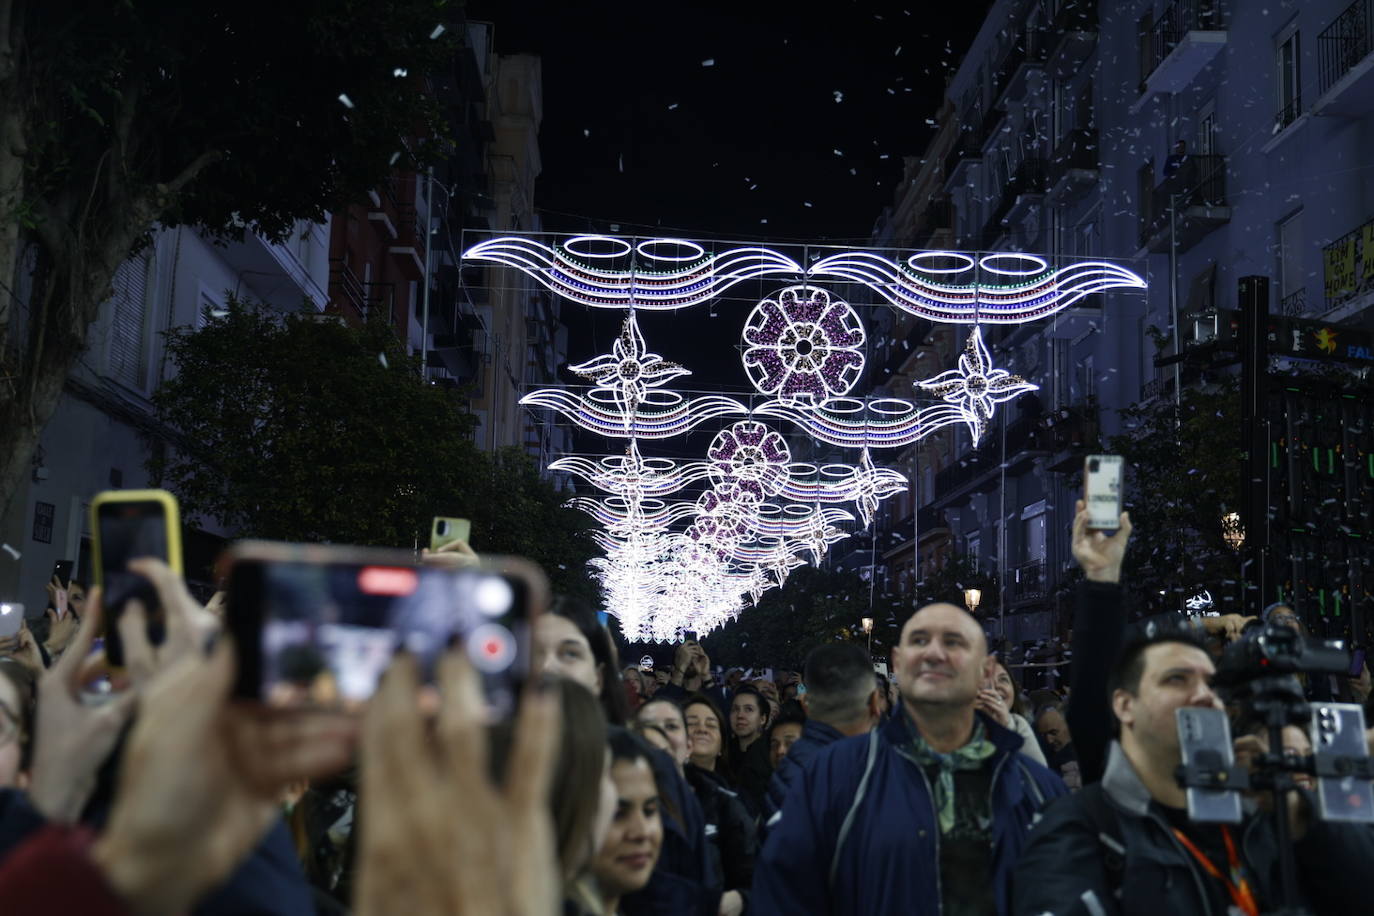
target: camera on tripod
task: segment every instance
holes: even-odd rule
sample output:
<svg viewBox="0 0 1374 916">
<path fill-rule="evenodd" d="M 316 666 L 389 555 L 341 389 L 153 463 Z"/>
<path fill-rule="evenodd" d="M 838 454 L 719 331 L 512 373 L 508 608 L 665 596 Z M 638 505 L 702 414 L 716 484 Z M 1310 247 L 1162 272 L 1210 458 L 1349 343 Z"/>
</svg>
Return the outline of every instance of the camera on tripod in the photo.
<svg viewBox="0 0 1374 916">
<path fill-rule="evenodd" d="M 1310 638 L 1287 626 L 1269 624 L 1252 628 L 1224 650 L 1214 681 L 1225 701 L 1266 726 L 1269 749 L 1247 770 L 1236 766 L 1228 714 L 1217 709 L 1181 708 L 1176 712 L 1183 760 L 1178 776 L 1186 791 L 1190 821 L 1238 824 L 1242 818 L 1241 792 L 1248 790 L 1282 792 L 1295 787 L 1293 774 L 1312 773 L 1317 779 L 1318 816 L 1329 821 L 1374 822 L 1374 769 L 1368 756 L 1363 711 L 1359 704 L 1307 702 L 1302 679 L 1350 676 L 1351 655 L 1342 641 Z M 1284 753 L 1282 730 L 1292 724 L 1307 729 L 1313 754 L 1300 756 Z"/>
</svg>

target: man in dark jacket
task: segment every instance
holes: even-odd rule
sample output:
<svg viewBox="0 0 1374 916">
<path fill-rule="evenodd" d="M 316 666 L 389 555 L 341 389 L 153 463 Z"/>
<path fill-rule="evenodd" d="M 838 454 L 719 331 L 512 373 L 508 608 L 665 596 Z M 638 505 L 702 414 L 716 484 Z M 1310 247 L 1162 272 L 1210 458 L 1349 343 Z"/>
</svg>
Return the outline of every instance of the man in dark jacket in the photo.
<svg viewBox="0 0 1374 916">
<path fill-rule="evenodd" d="M 867 733 L 879 722 L 882 701 L 875 686 L 873 669 L 868 655 L 857 643 L 837 642 L 823 645 L 813 650 L 805 661 L 803 682 L 807 691 L 799 696 L 807 714 L 802 735 L 779 761 L 771 779 L 765 804 L 765 823 L 776 817 L 791 784 L 806 765 L 825 747 L 843 738 Z"/>
<path fill-rule="evenodd" d="M 1276 881 L 1279 850 L 1272 816 L 1251 809 L 1239 827 L 1192 823 L 1187 817 L 1185 792 L 1174 776 L 1181 759 L 1175 711 L 1184 706 L 1220 708 L 1210 683 L 1215 669 L 1204 645 L 1183 629 L 1151 628 L 1124 646 L 1109 683 L 1112 709 L 1120 725 L 1120 739 L 1111 745 L 1104 780 L 1051 807 L 1032 833 L 1015 873 L 1014 894 L 1016 914 L 1197 914 L 1201 916 L 1265 912 L 1280 902 Z M 1296 850 L 1304 895 L 1315 913 L 1359 912 L 1366 908 L 1365 877 L 1374 856 L 1374 834 L 1367 825 L 1333 825 L 1311 821 L 1305 799 L 1298 806 Z"/>
<path fill-rule="evenodd" d="M 1018 753 L 1023 739 L 974 710 L 980 687 L 993 671 L 982 629 L 966 610 L 947 603 L 920 608 L 905 624 L 892 654 L 902 701 L 889 722 L 867 735 L 844 739 L 821 751 L 794 781 L 756 867 L 751 913 L 760 914 L 948 914 L 989 916 L 1011 912 L 1010 876 L 1030 826 L 1046 802 L 1065 793 L 1063 783 L 1043 766 Z"/>
</svg>

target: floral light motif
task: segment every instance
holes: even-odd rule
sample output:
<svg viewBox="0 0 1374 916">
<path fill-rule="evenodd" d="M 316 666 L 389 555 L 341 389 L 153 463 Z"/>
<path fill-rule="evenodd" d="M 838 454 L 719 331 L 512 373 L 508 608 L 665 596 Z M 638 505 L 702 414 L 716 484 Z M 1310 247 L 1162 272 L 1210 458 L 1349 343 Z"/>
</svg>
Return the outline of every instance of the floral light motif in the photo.
<svg viewBox="0 0 1374 916">
<path fill-rule="evenodd" d="M 689 370 L 648 351 L 633 312 L 623 322 L 621 333 L 612 346 L 612 353 L 568 368 L 574 373 L 595 382 L 598 388 L 611 391 L 617 404 L 628 414 L 635 413 L 639 404 L 646 399 L 649 388 L 657 388 L 673 378 L 691 374 Z"/>
<path fill-rule="evenodd" d="M 842 300 L 832 300 L 825 290 L 807 286 L 794 286 L 783 290 L 776 300 L 766 298 L 756 306 L 747 320 L 743 335 L 744 345 L 743 362 L 751 381 L 760 392 L 788 398 L 822 399 L 828 395 L 843 395 L 855 385 L 863 369 L 865 333 L 853 309 Z"/>
<path fill-rule="evenodd" d="M 896 471 L 875 467 L 869 450 L 865 448 L 862 454 L 860 466 L 855 472 L 851 485 L 852 496 L 856 503 L 862 525 L 866 528 L 869 526 L 881 500 L 905 489 L 907 482 L 905 477 Z"/>
<path fill-rule="evenodd" d="M 963 412 L 975 446 L 985 434 L 995 404 L 1007 402 L 1024 393 L 1037 390 L 1037 386 L 1011 374 L 1007 370 L 994 368 L 989 351 L 983 342 L 980 329 L 975 327 L 968 337 L 964 354 L 960 356 L 957 369 L 946 371 L 930 379 L 916 383 L 916 386 L 959 407 Z"/>
<path fill-rule="evenodd" d="M 712 478 L 719 482 L 737 482 L 748 485 L 749 490 L 758 489 L 769 495 L 778 495 L 787 479 L 790 452 L 781 434 L 754 420 L 738 421 L 716 435 L 706 453 L 710 460 Z"/>
</svg>

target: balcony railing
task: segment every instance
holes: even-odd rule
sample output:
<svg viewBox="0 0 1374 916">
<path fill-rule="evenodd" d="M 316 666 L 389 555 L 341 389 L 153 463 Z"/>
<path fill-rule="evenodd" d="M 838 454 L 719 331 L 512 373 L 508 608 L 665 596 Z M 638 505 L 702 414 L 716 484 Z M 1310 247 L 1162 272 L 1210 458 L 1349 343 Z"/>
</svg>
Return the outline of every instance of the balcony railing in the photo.
<svg viewBox="0 0 1374 916">
<path fill-rule="evenodd" d="M 1349 301 L 1374 291 L 1374 220 L 1370 220 L 1323 248 L 1325 307 L 1329 310 Z"/>
<path fill-rule="evenodd" d="M 1168 229 L 1171 206 L 1176 212 L 1176 220 L 1181 223 L 1188 208 L 1218 208 L 1228 206 L 1225 181 L 1227 168 L 1225 156 L 1219 154 L 1197 155 L 1189 154 L 1176 171 L 1156 186 L 1142 208 L 1140 223 L 1140 242 L 1142 246 L 1150 244 L 1151 238 Z"/>
<path fill-rule="evenodd" d="M 1045 160 L 1039 157 L 1026 157 L 1019 165 L 1003 189 L 998 204 L 985 224 L 983 234 L 985 238 L 994 238 L 1000 233 L 1003 221 L 1011 211 L 1018 197 L 1027 194 L 1043 194 L 1046 188 L 1048 171 Z"/>
<path fill-rule="evenodd" d="M 1056 78 L 1062 79 L 1070 76 L 1091 52 L 1095 44 L 1098 25 L 1098 0 L 1062 0 L 1047 36 L 1047 66 Z"/>
<path fill-rule="evenodd" d="M 1223 19 L 1218 0 L 1174 0 L 1165 10 L 1153 27 L 1151 34 L 1150 55 L 1142 68 L 1142 80 L 1147 79 L 1179 44 L 1189 31 L 1209 31 L 1223 29 Z"/>
<path fill-rule="evenodd" d="M 331 278 L 337 293 L 337 300 L 352 306 L 358 316 L 365 317 L 367 313 L 366 304 L 367 300 L 364 285 L 351 268 L 340 259 L 334 259 L 331 266 Z"/>
<path fill-rule="evenodd" d="M 1279 311 L 1281 315 L 1290 317 L 1301 316 L 1306 313 L 1306 287 L 1299 289 L 1280 299 L 1279 306 Z"/>
<path fill-rule="evenodd" d="M 981 160 L 982 152 L 982 143 L 972 128 L 966 126 L 961 131 L 958 139 L 953 147 L 947 155 L 944 164 L 944 173 L 947 179 L 953 176 L 958 168 L 966 160 L 971 162 Z"/>
<path fill-rule="evenodd" d="M 1028 601 L 1042 599 L 1046 594 L 1046 566 L 1043 559 L 1022 565 L 1008 571 L 1010 599 L 1014 601 Z"/>
<path fill-rule="evenodd" d="M 1323 95 L 1348 72 L 1374 49 L 1374 0 L 1356 0 L 1318 35 L 1317 44 L 1318 56 L 1318 96 Z"/>
<path fill-rule="evenodd" d="M 1303 112 L 1301 94 L 1299 93 L 1278 111 L 1275 116 L 1276 129 L 1281 130 L 1298 119 Z"/>
</svg>

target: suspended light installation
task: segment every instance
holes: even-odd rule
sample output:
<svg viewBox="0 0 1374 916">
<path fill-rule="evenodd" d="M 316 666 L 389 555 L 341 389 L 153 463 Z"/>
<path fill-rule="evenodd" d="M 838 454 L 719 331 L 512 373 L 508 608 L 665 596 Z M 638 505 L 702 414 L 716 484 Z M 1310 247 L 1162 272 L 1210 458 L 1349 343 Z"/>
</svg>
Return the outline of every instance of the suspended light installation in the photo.
<svg viewBox="0 0 1374 916">
<path fill-rule="evenodd" d="M 520 403 L 552 411 L 583 429 L 625 445 L 619 455 L 563 457 L 549 464 L 606 495 L 574 497 L 569 503 L 599 523 L 593 538 L 606 555 L 591 562 L 627 640 L 673 640 L 686 630 L 701 633 L 730 621 L 805 562 L 819 563 L 833 544 L 872 524 L 882 502 L 909 486 L 905 475 L 875 463 L 875 452 L 908 446 L 945 427 L 963 425 L 976 445 L 983 439 L 997 407 L 1038 387 L 994 364 L 979 325 L 1036 321 L 1106 289 L 1144 289 L 1140 276 L 1107 261 L 1084 261 L 1055 268 L 1036 255 L 1002 252 L 979 256 L 953 251 L 914 252 L 903 258 L 876 251 L 848 250 L 808 257 L 757 246 L 723 246 L 719 251 L 686 239 L 586 235 L 561 238 L 505 235 L 466 249 L 462 259 L 520 270 L 553 293 L 591 308 L 623 311 L 620 333 L 606 353 L 566 368 L 589 385 L 539 389 L 525 395 Z M 670 387 L 692 371 L 653 352 L 638 324 L 637 313 L 669 311 L 709 303 L 744 281 L 778 284 L 753 303 L 740 332 L 740 357 L 754 403 L 717 393 L 684 393 Z M 914 384 L 911 398 L 853 395 L 864 373 L 868 334 L 854 306 L 826 287 L 827 282 L 854 284 L 903 312 L 938 322 L 972 324 L 956 367 Z M 645 456 L 640 443 L 673 438 L 724 419 L 699 461 Z M 793 460 L 788 434 L 857 454 L 857 460 L 821 464 Z"/>
</svg>

